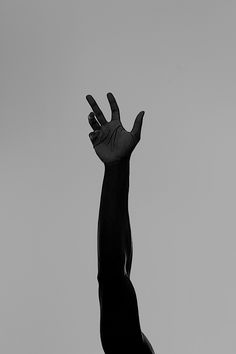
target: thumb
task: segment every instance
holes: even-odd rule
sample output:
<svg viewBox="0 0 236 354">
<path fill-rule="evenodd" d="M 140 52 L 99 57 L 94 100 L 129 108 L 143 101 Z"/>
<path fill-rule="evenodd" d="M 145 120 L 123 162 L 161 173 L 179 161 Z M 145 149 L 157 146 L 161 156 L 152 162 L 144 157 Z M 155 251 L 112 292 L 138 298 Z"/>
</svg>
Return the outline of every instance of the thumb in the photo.
<svg viewBox="0 0 236 354">
<path fill-rule="evenodd" d="M 145 112 L 143 111 L 141 111 L 137 116 L 134 123 L 131 133 L 140 139 L 142 126 L 143 120 L 143 119 Z"/>
</svg>

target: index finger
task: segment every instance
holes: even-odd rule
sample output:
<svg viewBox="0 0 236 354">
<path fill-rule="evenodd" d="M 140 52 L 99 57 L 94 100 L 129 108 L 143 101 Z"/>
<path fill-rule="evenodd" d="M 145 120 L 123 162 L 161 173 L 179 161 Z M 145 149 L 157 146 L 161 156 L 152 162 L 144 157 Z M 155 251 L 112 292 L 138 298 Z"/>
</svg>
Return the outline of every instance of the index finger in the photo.
<svg viewBox="0 0 236 354">
<path fill-rule="evenodd" d="M 95 100 L 91 95 L 87 95 L 86 98 L 88 102 L 93 110 L 96 116 L 96 117 L 101 125 L 103 125 L 107 123 L 107 122 L 101 110 Z"/>
</svg>

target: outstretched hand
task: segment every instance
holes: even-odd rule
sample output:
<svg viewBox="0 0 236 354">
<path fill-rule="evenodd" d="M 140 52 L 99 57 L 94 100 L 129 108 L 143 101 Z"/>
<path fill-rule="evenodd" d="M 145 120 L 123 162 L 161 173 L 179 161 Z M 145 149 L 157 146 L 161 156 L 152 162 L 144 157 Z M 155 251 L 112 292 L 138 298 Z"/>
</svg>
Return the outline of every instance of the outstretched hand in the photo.
<svg viewBox="0 0 236 354">
<path fill-rule="evenodd" d="M 107 96 L 111 109 L 112 114 L 110 123 L 108 122 L 94 99 L 91 95 L 87 95 L 86 98 L 93 111 L 88 116 L 89 123 L 93 129 L 93 132 L 88 133 L 96 153 L 104 164 L 108 164 L 128 158 L 129 159 L 133 150 L 140 140 L 141 136 L 141 131 L 144 113 L 144 111 L 141 111 L 136 118 L 131 132 L 126 131 L 122 125 L 120 118 L 119 108 L 115 99 L 112 93 L 108 93 Z"/>
</svg>

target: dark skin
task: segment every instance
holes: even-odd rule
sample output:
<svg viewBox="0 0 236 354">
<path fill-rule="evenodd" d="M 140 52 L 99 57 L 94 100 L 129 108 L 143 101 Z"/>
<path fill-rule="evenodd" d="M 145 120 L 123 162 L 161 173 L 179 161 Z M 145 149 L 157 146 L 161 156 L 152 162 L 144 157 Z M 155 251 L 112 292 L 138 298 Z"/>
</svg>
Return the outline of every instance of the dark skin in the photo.
<svg viewBox="0 0 236 354">
<path fill-rule="evenodd" d="M 141 111 L 137 116 L 131 133 L 125 130 L 120 119 L 120 111 L 115 98 L 112 93 L 108 93 L 107 96 L 111 109 L 112 115 L 109 123 L 104 116 L 104 115 L 94 99 L 90 94 L 85 97 L 93 110 L 88 116 L 90 124 L 94 131 L 89 134 L 91 140 L 96 153 L 105 165 L 106 164 L 112 163 L 129 157 L 140 139 L 143 116 L 145 111 Z"/>
<path fill-rule="evenodd" d="M 136 118 L 131 132 L 126 131 L 121 123 L 119 107 L 112 93 L 108 93 L 107 97 L 111 108 L 111 122 L 107 121 L 92 95 L 87 95 L 86 98 L 93 111 L 88 117 L 90 126 L 94 129 L 89 135 L 94 149 L 99 158 L 104 164 L 104 174 L 99 213 L 97 240 L 98 262 L 98 272 L 97 276 L 100 308 L 100 335 L 103 349 L 106 354 L 124 354 L 128 353 L 155 354 L 149 341 L 141 330 L 139 318 L 137 297 L 130 277 L 132 258 L 132 243 L 128 209 L 129 175 L 131 154 L 140 140 L 144 111 L 140 112 Z"/>
</svg>

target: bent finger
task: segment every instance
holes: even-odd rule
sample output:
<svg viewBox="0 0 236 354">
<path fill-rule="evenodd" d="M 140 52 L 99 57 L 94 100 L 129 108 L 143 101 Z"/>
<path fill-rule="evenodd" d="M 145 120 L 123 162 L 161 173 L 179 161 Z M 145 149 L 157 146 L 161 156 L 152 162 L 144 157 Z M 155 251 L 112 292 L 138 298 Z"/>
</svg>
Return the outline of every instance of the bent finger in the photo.
<svg viewBox="0 0 236 354">
<path fill-rule="evenodd" d="M 92 112 L 88 115 L 88 119 L 90 126 L 95 130 L 93 131 L 101 129 L 101 125 L 99 124 L 95 118 L 94 113 Z"/>
</svg>

